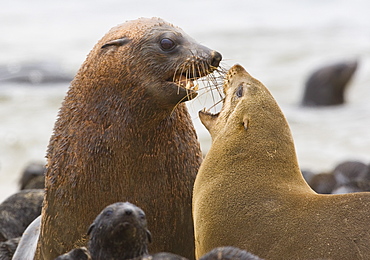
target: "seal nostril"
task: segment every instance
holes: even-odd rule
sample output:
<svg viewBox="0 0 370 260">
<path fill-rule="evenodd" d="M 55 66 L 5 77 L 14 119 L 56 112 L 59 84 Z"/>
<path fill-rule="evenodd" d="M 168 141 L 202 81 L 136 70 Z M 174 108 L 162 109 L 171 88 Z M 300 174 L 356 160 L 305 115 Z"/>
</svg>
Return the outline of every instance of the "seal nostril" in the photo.
<svg viewBox="0 0 370 260">
<path fill-rule="evenodd" d="M 212 51 L 211 56 L 212 54 L 212 58 L 211 65 L 215 67 L 218 67 L 221 60 L 222 60 L 222 56 L 219 52 L 215 51 Z"/>
<path fill-rule="evenodd" d="M 133 211 L 130 209 L 125 209 L 125 212 L 124 210 L 125 215 L 132 215 Z"/>
</svg>

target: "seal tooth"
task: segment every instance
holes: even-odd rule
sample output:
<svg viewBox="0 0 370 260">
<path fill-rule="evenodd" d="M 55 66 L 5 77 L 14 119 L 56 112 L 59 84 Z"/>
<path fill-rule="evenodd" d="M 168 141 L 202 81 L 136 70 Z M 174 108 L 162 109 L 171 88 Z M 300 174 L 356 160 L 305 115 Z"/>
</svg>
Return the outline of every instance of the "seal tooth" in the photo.
<svg viewBox="0 0 370 260">
<path fill-rule="evenodd" d="M 190 89 L 192 85 L 191 81 L 187 81 L 186 86 L 185 88 L 188 89 Z"/>
</svg>

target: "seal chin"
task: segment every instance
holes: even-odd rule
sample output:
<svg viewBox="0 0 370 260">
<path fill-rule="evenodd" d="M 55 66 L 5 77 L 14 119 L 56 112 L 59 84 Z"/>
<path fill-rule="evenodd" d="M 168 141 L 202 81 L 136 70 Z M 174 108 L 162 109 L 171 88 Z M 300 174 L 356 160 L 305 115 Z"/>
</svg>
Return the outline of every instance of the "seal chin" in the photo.
<svg viewBox="0 0 370 260">
<path fill-rule="evenodd" d="M 207 129 L 210 132 L 218 117 L 220 113 L 213 114 L 207 111 L 205 110 L 207 109 L 202 109 L 204 110 L 199 111 L 199 117 L 202 123 Z"/>
</svg>

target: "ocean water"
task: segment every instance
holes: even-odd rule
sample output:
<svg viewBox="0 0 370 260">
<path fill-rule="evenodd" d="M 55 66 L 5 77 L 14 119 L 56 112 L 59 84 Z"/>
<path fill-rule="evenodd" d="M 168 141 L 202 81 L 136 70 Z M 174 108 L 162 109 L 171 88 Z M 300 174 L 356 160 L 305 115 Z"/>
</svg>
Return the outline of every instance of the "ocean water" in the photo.
<svg viewBox="0 0 370 260">
<path fill-rule="evenodd" d="M 222 53 L 224 67 L 228 68 L 238 62 L 270 89 L 288 119 L 294 138 L 300 167 L 318 172 L 329 170 L 341 161 L 355 159 L 368 163 L 370 158 L 370 34 L 369 1 L 363 0 L 304 0 L 300 1 L 286 0 L 277 1 L 269 0 L 253 1 L 249 0 L 163 1 L 136 0 L 132 1 L 109 0 L 105 1 L 64 1 L 24 0 L 8 1 L 0 0 L 0 65 L 15 65 L 33 61 L 52 61 L 61 65 L 64 70 L 73 76 L 94 44 L 112 27 L 125 21 L 142 17 L 160 17 L 180 27 L 199 42 Z M 0 83 L 0 201 L 18 189 L 18 179 L 24 167 L 32 161 L 44 161 L 45 152 L 59 108 L 68 87 L 65 83 L 42 85 L 12 84 Z M 327 108 L 303 108 L 299 106 L 305 80 L 314 69 L 329 63 L 354 59 L 359 60 L 359 67 L 347 92 L 347 103 L 342 106 Z M 213 102 L 211 96 L 204 96 L 188 103 L 204 153 L 210 147 L 210 137 L 196 115 L 204 106 L 209 107 Z"/>
</svg>

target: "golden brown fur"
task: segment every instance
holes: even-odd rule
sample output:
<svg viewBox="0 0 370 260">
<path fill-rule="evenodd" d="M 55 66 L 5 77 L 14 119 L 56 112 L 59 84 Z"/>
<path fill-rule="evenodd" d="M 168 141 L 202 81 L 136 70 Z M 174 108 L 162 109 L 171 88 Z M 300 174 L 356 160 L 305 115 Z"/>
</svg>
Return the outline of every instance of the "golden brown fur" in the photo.
<svg viewBox="0 0 370 260">
<path fill-rule="evenodd" d="M 226 97 L 222 110 L 218 116 L 203 112 L 199 113 L 201 120 L 211 133 L 212 145 L 200 168 L 194 185 L 193 202 L 193 216 L 194 220 L 197 258 L 216 247 L 225 246 L 235 246 L 269 260 L 280 259 L 340 259 L 345 260 L 370 259 L 370 193 L 362 193 L 339 195 L 323 195 L 315 193 L 304 180 L 298 166 L 294 145 L 289 126 L 277 103 L 264 85 L 249 75 L 241 66 L 235 65 L 228 73 L 224 86 Z"/>
<path fill-rule="evenodd" d="M 46 193 L 42 215 L 41 231 L 36 259 L 51 259 L 72 249 L 86 244 L 86 232 L 90 224 L 102 209 L 108 205 L 118 201 L 129 201 L 141 207 L 148 214 L 148 224 L 151 228 L 154 240 L 149 248 L 150 252 L 170 251 L 193 259 L 194 248 L 191 209 L 191 196 L 194 179 L 201 161 L 201 152 L 193 126 L 184 103 L 178 103 L 193 98 L 197 93 L 184 89 L 170 80 L 175 80 L 175 73 L 184 72 L 188 78 L 197 78 L 213 71 L 219 64 L 221 55 L 195 42 L 180 29 L 158 18 L 142 19 L 127 22 L 111 29 L 94 47 L 72 82 L 59 114 L 49 146 L 47 155 L 48 161 L 46 177 Z M 162 38 L 172 38 L 177 44 L 174 49 L 167 51 L 159 45 Z"/>
</svg>

